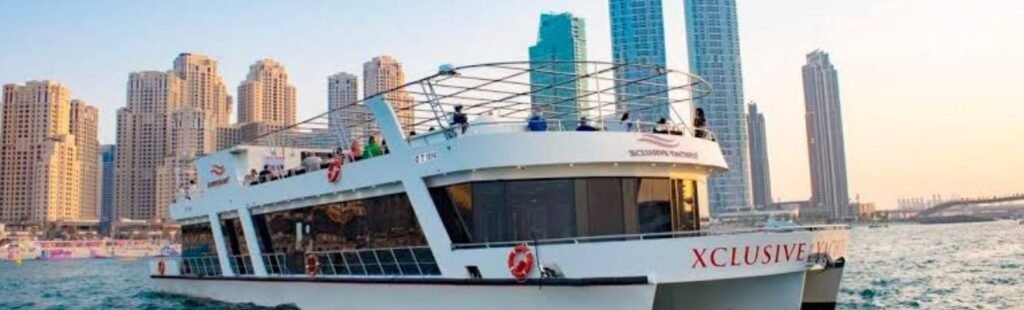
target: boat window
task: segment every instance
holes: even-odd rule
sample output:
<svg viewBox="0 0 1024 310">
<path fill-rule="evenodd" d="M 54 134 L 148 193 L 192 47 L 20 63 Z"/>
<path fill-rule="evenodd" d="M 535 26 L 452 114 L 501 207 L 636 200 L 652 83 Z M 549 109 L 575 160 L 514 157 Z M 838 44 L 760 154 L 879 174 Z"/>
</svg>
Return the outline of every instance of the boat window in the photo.
<svg viewBox="0 0 1024 310">
<path fill-rule="evenodd" d="M 635 185 L 635 203 L 638 214 L 638 233 L 649 233 L 668 232 L 672 231 L 671 202 L 671 189 L 669 179 L 634 179 Z"/>
<path fill-rule="evenodd" d="M 304 254 L 312 252 L 319 253 L 331 253 L 361 249 L 387 249 L 426 246 L 426 240 L 418 223 L 411 205 L 405 193 L 384 196 L 352 201 L 327 204 L 304 208 L 254 215 L 254 222 L 258 227 L 260 243 L 271 250 L 264 253 L 282 262 L 279 273 L 300 274 L 304 272 Z M 351 264 L 344 269 L 357 267 Z M 325 258 L 331 255 L 325 254 Z"/>
<path fill-rule="evenodd" d="M 216 256 L 217 252 L 214 240 L 213 232 L 209 223 L 186 224 L 181 227 L 182 232 L 181 236 L 182 246 L 182 257 Z"/>
<path fill-rule="evenodd" d="M 593 236 L 599 236 L 695 230 L 699 229 L 699 218 L 696 181 L 653 178 L 605 178 L 554 179 L 478 182 L 432 188 L 431 193 L 438 211 L 453 243 L 478 243 Z"/>
</svg>

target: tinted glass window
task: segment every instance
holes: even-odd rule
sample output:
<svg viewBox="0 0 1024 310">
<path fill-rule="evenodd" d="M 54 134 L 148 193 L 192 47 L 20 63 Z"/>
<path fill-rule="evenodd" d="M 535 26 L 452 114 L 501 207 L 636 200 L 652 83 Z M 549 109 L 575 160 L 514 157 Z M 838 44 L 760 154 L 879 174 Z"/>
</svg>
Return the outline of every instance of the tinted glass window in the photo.
<svg viewBox="0 0 1024 310">
<path fill-rule="evenodd" d="M 622 179 L 618 178 L 597 178 L 595 179 L 586 179 L 586 185 L 587 209 L 588 235 L 610 235 L 625 234 L 625 229 L 623 211 Z"/>
<path fill-rule="evenodd" d="M 668 232 L 672 231 L 671 187 L 669 179 L 637 179 L 638 184 L 635 188 L 635 193 L 638 216 L 638 233 Z"/>
<path fill-rule="evenodd" d="M 181 226 L 182 233 L 181 237 L 182 241 L 182 256 L 187 257 L 208 256 L 217 255 L 216 244 L 215 246 L 212 230 L 209 223 L 199 223 Z"/>
<path fill-rule="evenodd" d="M 575 235 L 574 189 L 572 180 L 564 179 L 554 180 L 520 181 L 507 182 L 505 189 L 506 207 L 509 211 L 508 215 L 511 220 L 513 240 L 521 240 L 563 238 Z"/>
</svg>

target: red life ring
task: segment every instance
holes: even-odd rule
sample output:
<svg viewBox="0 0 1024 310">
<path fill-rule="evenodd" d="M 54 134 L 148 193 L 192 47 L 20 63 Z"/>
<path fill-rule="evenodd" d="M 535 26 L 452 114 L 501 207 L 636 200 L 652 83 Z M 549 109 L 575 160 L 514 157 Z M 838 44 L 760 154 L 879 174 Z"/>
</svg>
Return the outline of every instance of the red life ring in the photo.
<svg viewBox="0 0 1024 310">
<path fill-rule="evenodd" d="M 306 258 L 305 272 L 308 276 L 315 277 L 319 270 L 319 264 L 318 257 L 314 254 L 308 254 Z"/>
<path fill-rule="evenodd" d="M 327 177 L 328 181 L 334 183 L 338 182 L 341 178 L 341 160 L 335 159 L 329 163 Z"/>
<path fill-rule="evenodd" d="M 157 264 L 157 270 L 160 276 L 164 276 L 165 274 L 166 268 L 164 260 L 159 260 Z"/>
<path fill-rule="evenodd" d="M 510 273 L 515 278 L 517 282 L 522 283 L 525 281 L 532 270 L 534 263 L 534 256 L 528 247 L 524 242 L 515 246 L 508 254 L 507 262 Z"/>
</svg>

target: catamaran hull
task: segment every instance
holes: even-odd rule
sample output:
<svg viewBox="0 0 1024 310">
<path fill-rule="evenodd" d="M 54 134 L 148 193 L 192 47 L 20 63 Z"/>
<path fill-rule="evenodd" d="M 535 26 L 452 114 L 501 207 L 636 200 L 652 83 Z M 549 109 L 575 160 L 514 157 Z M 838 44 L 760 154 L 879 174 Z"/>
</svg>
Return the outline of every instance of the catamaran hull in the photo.
<svg viewBox="0 0 1024 310">
<path fill-rule="evenodd" d="M 357 283 L 334 280 L 292 278 L 285 280 L 248 277 L 241 279 L 212 278 L 154 277 L 157 286 L 166 293 L 217 300 L 232 303 L 249 303 L 269 307 L 291 304 L 303 309 L 720 309 L 799 309 L 803 304 L 805 272 L 796 272 L 759 277 L 687 283 L 657 284 L 646 283 L 600 284 L 575 283 L 571 285 L 494 283 L 490 284 L 474 284 L 461 280 L 454 280 L 450 283 Z"/>
</svg>

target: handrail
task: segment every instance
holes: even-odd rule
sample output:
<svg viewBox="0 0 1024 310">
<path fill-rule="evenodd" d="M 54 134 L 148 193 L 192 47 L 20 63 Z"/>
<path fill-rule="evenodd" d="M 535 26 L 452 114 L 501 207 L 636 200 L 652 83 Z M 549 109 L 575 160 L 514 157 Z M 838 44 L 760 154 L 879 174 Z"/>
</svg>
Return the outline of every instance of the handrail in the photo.
<svg viewBox="0 0 1024 310">
<path fill-rule="evenodd" d="M 696 131 L 702 131 L 706 136 L 699 139 L 716 141 L 716 137 L 714 133 L 707 128 L 693 128 L 683 123 L 669 122 L 665 124 L 659 124 L 655 122 L 650 122 L 631 120 L 624 121 L 625 130 L 612 129 L 607 126 L 608 123 L 614 123 L 619 121 L 610 121 L 598 122 L 597 131 L 616 132 L 653 132 L 660 127 L 669 132 L 662 134 L 673 135 L 683 135 L 687 133 L 692 137 L 696 137 Z M 449 131 L 454 132 L 453 136 L 470 135 L 475 135 L 474 131 L 467 131 L 467 133 L 458 132 L 459 127 L 451 126 L 423 133 L 416 132 L 416 135 L 407 136 L 406 140 L 411 142 L 418 141 L 423 141 L 429 144 L 429 138 Z M 469 123 L 468 128 L 483 127 L 497 125 L 521 125 L 522 132 L 534 132 L 528 129 L 529 120 L 503 120 L 501 121 L 473 122 Z M 550 119 L 542 120 L 548 125 L 547 129 L 539 132 L 577 131 L 577 128 L 565 128 L 562 121 Z"/>
<path fill-rule="evenodd" d="M 849 230 L 849 225 L 808 225 L 806 226 L 738 229 L 732 230 L 709 230 L 681 231 L 650 233 L 576 237 L 559 238 L 532 240 L 508 241 L 476 243 L 458 244 L 453 244 L 451 249 L 471 249 L 505 247 L 510 247 L 523 243 L 531 245 L 560 244 L 572 244 L 596 242 L 639 240 L 674 238 L 730 235 L 754 233 L 780 233 L 805 231 Z"/>
</svg>

